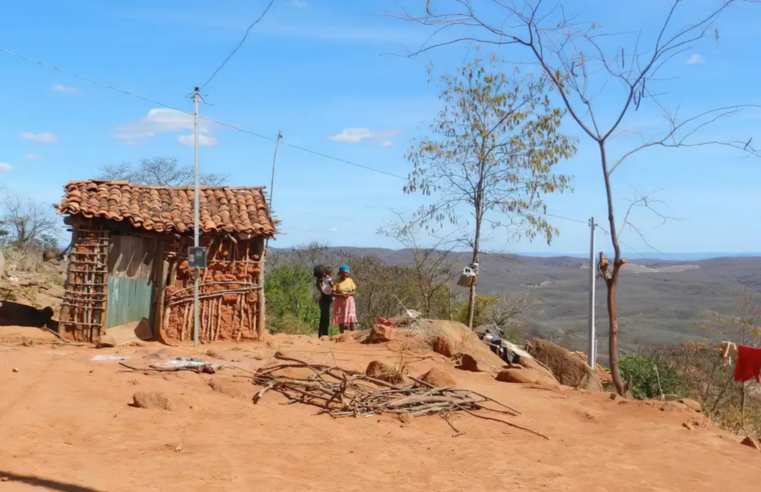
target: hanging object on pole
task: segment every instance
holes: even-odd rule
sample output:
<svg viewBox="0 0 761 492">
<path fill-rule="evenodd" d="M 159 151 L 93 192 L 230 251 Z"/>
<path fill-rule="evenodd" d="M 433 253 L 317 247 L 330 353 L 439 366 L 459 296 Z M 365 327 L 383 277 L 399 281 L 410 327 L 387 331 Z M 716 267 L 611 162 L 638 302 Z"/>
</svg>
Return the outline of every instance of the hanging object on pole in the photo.
<svg viewBox="0 0 761 492">
<path fill-rule="evenodd" d="M 468 288 L 476 284 L 478 273 L 478 263 L 474 263 L 464 268 L 461 274 L 457 283 L 459 286 Z"/>
</svg>

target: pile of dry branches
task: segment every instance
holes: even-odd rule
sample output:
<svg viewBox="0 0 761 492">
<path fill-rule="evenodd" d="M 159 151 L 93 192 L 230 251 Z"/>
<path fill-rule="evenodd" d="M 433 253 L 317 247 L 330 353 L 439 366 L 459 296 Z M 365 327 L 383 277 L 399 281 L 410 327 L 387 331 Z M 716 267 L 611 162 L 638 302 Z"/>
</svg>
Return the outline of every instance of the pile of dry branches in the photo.
<svg viewBox="0 0 761 492">
<path fill-rule="evenodd" d="M 383 413 L 400 415 L 407 414 L 412 416 L 439 415 L 459 434 L 452 421 L 453 414 L 461 411 L 478 418 L 499 422 L 548 439 L 546 436 L 504 420 L 479 414 L 477 410 L 517 417 L 521 413 L 493 399 L 473 391 L 444 387 L 437 387 L 416 378 L 409 378 L 416 384 L 404 386 L 397 385 L 356 372 L 333 366 L 312 364 L 285 356 L 278 352 L 274 357 L 284 363 L 262 368 L 253 375 L 253 382 L 263 388 L 252 399 L 256 404 L 269 389 L 288 397 L 289 404 L 300 403 L 312 405 L 321 408 L 319 414 L 326 413 L 335 418 L 343 417 L 370 416 Z M 287 368 L 308 368 L 314 373 L 306 378 L 273 375 Z"/>
</svg>

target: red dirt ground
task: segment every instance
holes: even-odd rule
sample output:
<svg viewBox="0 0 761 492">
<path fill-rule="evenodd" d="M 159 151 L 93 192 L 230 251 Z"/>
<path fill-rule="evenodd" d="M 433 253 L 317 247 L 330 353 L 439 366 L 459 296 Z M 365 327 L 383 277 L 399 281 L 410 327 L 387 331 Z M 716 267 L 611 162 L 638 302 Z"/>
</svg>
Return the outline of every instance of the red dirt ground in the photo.
<svg viewBox="0 0 761 492">
<path fill-rule="evenodd" d="M 454 438 L 452 429 L 439 417 L 418 418 L 406 425 L 390 417 L 332 419 L 304 405 L 283 406 L 284 397 L 268 392 L 258 405 L 211 390 L 207 382 L 213 377 L 233 381 L 240 371 L 224 370 L 213 376 L 190 373 L 149 374 L 126 371 L 114 361 L 92 361 L 93 355 L 122 355 L 143 366 L 143 356 L 162 350 L 162 354 L 204 356 L 209 347 L 168 348 L 158 345 L 104 349 L 51 345 L 52 336 L 30 328 L 1 327 L 0 338 L 0 491 L 53 490 L 82 492 L 155 491 L 453 491 L 679 491 L 756 491 L 761 480 L 761 452 L 739 444 L 740 438 L 704 424 L 689 430 L 683 424 L 699 418 L 698 414 L 664 412 L 649 402 L 612 401 L 607 394 L 593 394 L 570 389 L 550 390 L 494 381 L 488 374 L 459 371 L 437 354 L 423 360 L 405 357 L 410 374 L 418 375 L 435 366 L 455 377 L 461 387 L 480 391 L 520 410 L 524 414 L 511 421 L 550 436 L 548 441 L 510 427 L 465 415 L 455 417 L 454 424 L 463 434 Z M 339 344 L 301 337 L 272 337 L 268 343 L 216 344 L 212 350 L 228 362 L 252 370 L 267 363 L 276 349 L 315 362 L 333 362 L 345 367 L 361 368 L 374 359 L 398 364 L 401 356 L 380 345 Z M 129 407 L 136 391 L 162 391 L 177 404 L 174 412 Z"/>
</svg>

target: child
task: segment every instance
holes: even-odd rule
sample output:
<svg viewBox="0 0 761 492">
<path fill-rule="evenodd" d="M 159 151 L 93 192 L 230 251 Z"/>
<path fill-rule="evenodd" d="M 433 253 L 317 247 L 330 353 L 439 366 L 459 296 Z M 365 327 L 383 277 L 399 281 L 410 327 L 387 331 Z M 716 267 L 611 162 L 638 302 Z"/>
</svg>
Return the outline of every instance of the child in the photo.
<svg viewBox="0 0 761 492">
<path fill-rule="evenodd" d="M 356 285 L 354 281 L 350 276 L 350 267 L 347 265 L 341 265 L 339 269 L 339 279 L 333 286 L 333 294 L 334 298 L 333 303 L 334 313 L 333 322 L 339 325 L 340 332 L 343 333 L 348 328 L 349 331 L 354 331 L 357 320 L 354 296 L 356 289 Z"/>
<path fill-rule="evenodd" d="M 331 268 L 320 265 L 314 271 L 316 279 L 316 286 L 320 296 L 319 301 L 320 317 L 318 337 L 328 336 L 328 332 L 331 321 L 330 316 L 330 312 L 332 301 L 333 282 L 331 276 L 332 272 Z"/>
</svg>

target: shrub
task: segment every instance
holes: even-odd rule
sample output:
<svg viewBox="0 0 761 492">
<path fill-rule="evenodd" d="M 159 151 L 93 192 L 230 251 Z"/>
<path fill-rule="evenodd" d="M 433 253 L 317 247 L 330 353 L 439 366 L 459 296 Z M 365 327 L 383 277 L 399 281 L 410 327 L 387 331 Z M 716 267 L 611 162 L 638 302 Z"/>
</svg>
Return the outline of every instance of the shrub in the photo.
<svg viewBox="0 0 761 492">
<path fill-rule="evenodd" d="M 269 331 L 274 334 L 279 333 L 293 335 L 314 335 L 318 331 L 308 324 L 289 313 L 279 317 L 275 317 L 268 322 Z"/>
<path fill-rule="evenodd" d="M 650 354 L 634 353 L 621 354 L 619 364 L 623 379 L 629 383 L 629 388 L 634 398 L 639 399 L 650 399 L 665 394 L 673 394 L 684 396 L 686 386 L 681 376 L 673 365 L 665 357 L 661 357 Z"/>
</svg>

